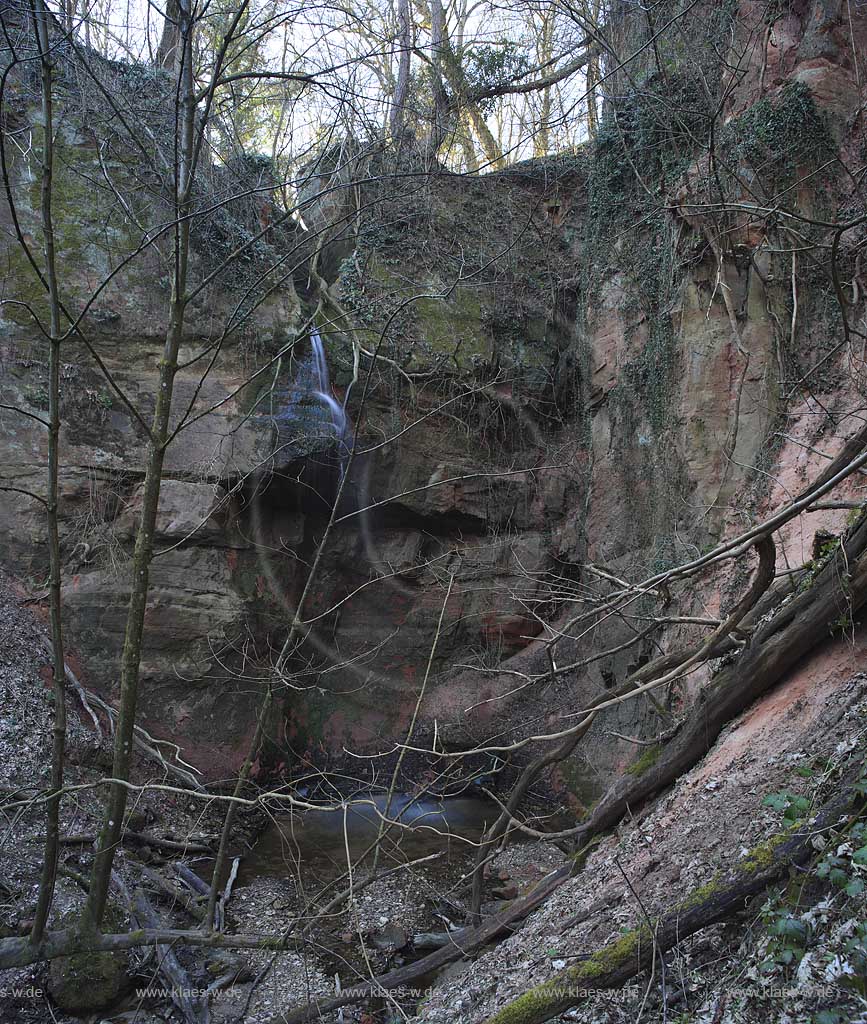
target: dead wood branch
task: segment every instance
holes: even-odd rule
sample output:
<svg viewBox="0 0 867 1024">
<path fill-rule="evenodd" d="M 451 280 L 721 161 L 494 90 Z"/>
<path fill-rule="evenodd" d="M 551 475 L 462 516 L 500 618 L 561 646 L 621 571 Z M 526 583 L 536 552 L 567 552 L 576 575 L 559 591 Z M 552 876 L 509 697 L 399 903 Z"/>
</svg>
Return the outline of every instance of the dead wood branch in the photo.
<svg viewBox="0 0 867 1024">
<path fill-rule="evenodd" d="M 158 965 L 160 972 L 168 984 L 172 1000 L 178 1008 L 187 1024 L 201 1024 L 207 1018 L 206 1007 L 202 1005 L 201 1001 L 191 995 L 192 988 L 188 975 L 178 960 L 171 945 L 157 942 Z M 142 891 L 138 889 L 133 896 L 132 905 L 134 917 L 142 928 L 159 929 L 160 925 L 159 919 Z"/>
<path fill-rule="evenodd" d="M 128 830 L 124 830 L 121 835 L 122 841 L 140 845 L 145 845 L 160 849 L 187 854 L 198 853 L 213 855 L 212 848 L 204 844 L 196 842 L 186 842 L 160 838 Z M 65 845 L 85 845 L 95 843 L 97 836 L 93 833 L 84 833 L 61 837 L 61 843 Z"/>
<path fill-rule="evenodd" d="M 156 889 L 173 904 L 178 905 L 198 921 L 203 921 L 205 917 L 205 906 L 187 891 L 174 884 L 159 872 L 142 865 L 138 869 L 143 877 Z"/>
<path fill-rule="evenodd" d="M 854 615 L 867 599 L 867 521 L 865 517 L 807 590 L 796 596 L 755 629 L 751 642 L 734 664 L 720 672 L 699 697 L 695 707 L 657 763 L 638 776 L 629 775 L 620 779 L 598 804 L 586 822 L 572 832 L 582 847 L 616 824 L 626 812 L 670 784 L 699 761 L 714 743 L 723 727 L 775 684 L 827 636 L 842 614 Z M 342 997 L 300 1009 L 285 1018 L 285 1024 L 302 1024 L 319 1013 L 326 1013 L 384 989 L 408 985 L 430 971 L 436 970 L 480 945 L 493 940 L 541 904 L 576 868 L 571 862 L 545 878 L 532 893 L 492 919 L 463 932 L 460 948 L 454 943 L 356 990 L 354 998 Z M 756 621 L 766 599 L 774 607 L 773 592 L 767 591 L 742 621 Z M 562 746 L 578 742 L 570 735 Z M 755 585 L 749 589 L 753 597 L 759 591 Z M 758 575 L 764 578 L 767 574 L 767 554 L 765 570 Z M 588 727 L 592 714 L 581 726 Z M 746 599 L 735 610 L 743 610 Z"/>
<path fill-rule="evenodd" d="M 613 697 L 606 694 L 596 698 L 582 715 L 582 720 L 575 729 L 569 730 L 558 746 L 542 754 L 527 765 L 512 790 L 500 816 L 479 844 L 474 872 L 469 922 L 477 923 L 480 916 L 484 866 L 494 845 L 504 837 L 529 786 L 545 769 L 569 757 L 594 722 L 599 710 L 619 700 L 624 700 L 675 678 L 711 657 L 721 653 L 720 645 L 728 640 L 730 634 L 758 604 L 773 582 L 776 554 L 773 540 L 769 535 L 756 539 L 755 546 L 759 556 L 759 566 L 750 588 L 721 625 L 695 649 L 662 655 L 627 678 L 615 691 Z M 563 838 L 574 834 L 572 829 L 549 837 Z"/>
<path fill-rule="evenodd" d="M 672 783 L 700 760 L 715 742 L 723 727 L 774 686 L 821 642 L 832 635 L 835 624 L 847 618 L 851 620 L 867 600 L 867 518 L 863 518 L 847 540 L 824 567 L 808 589 L 794 597 L 765 622 L 757 626 L 749 644 L 735 662 L 723 669 L 699 695 L 692 711 L 656 762 L 641 774 L 622 776 L 595 807 L 590 816 L 575 832 L 576 841 L 583 843 L 617 823 L 629 807 L 633 809 Z"/>
<path fill-rule="evenodd" d="M 199 791 L 204 789 L 193 773 L 178 765 L 166 760 L 157 748 L 160 741 L 154 739 L 141 726 L 135 725 L 133 743 L 136 750 L 149 759 L 157 762 L 166 773 L 174 776 L 186 786 Z M 103 712 L 107 718 L 112 732 L 118 712 L 99 696 L 83 686 L 67 663 L 64 663 L 64 670 L 67 681 L 78 697 L 83 707 L 88 713 L 94 724 L 97 733 L 102 737 L 102 732 L 99 721 L 93 709 L 94 705 Z M 50 655 L 53 651 L 53 647 L 48 637 L 43 637 L 43 646 Z M 180 752 L 176 745 L 172 744 L 177 752 Z"/>
</svg>

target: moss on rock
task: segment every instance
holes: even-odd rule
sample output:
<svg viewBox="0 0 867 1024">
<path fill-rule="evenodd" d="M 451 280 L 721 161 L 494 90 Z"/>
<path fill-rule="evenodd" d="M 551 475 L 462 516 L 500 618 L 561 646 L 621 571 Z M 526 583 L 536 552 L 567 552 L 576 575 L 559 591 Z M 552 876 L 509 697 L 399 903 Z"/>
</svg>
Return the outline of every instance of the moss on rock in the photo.
<svg viewBox="0 0 867 1024">
<path fill-rule="evenodd" d="M 118 999 L 128 985 L 129 956 L 127 952 L 95 952 L 87 951 L 52 960 L 49 972 L 48 989 L 55 1002 L 61 1009 L 72 1013 L 102 1009 L 109 1006 Z"/>
</svg>

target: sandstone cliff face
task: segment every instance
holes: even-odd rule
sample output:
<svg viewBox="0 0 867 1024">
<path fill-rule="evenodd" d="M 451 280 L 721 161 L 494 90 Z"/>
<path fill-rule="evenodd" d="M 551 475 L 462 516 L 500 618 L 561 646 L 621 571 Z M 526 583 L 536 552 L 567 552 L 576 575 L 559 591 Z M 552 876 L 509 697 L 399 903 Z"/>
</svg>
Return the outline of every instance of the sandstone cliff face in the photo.
<svg viewBox="0 0 867 1024">
<path fill-rule="evenodd" d="M 305 217 L 311 234 L 326 229 L 321 255 L 276 287 L 224 346 L 201 388 L 201 362 L 191 362 L 179 377 L 178 414 L 192 420 L 169 450 L 147 627 L 142 704 L 145 728 L 180 744 L 185 757 L 215 779 L 236 765 L 254 724 L 254 710 L 306 576 L 338 474 L 320 403 L 309 400 L 309 343 L 303 331 L 293 352 L 269 363 L 317 307 L 332 324 L 346 314 L 368 354 L 389 325 L 369 380 L 366 354 L 347 406 L 363 450 L 351 469 L 339 523 L 305 617 L 318 619 L 271 727 L 274 759 L 316 758 L 330 751 L 387 749 L 406 727 L 424 677 L 447 587 L 451 581 L 419 730 L 458 745 L 496 730 L 544 730 L 691 628 L 676 624 L 572 674 L 521 687 L 524 677 L 549 671 L 544 622 L 562 625 L 581 610 L 586 561 L 635 578 L 676 562 L 755 520 L 808 480 L 857 426 L 854 351 L 837 349 L 840 326 L 831 285 L 771 217 L 745 212 L 748 202 L 772 211 L 777 193 L 796 188 L 800 211 L 824 221 L 844 215 L 850 186 L 838 162 L 853 160 L 864 140 L 857 52 L 867 41 L 867 18 L 843 4 L 804 2 L 764 22 L 765 5 L 741 3 L 667 35 L 660 65 L 648 53 L 616 77 L 615 119 L 587 153 L 519 166 L 480 180 L 439 175 L 387 181 L 349 228 L 333 192 L 316 196 L 330 165 L 313 168 Z M 85 681 L 111 694 L 123 628 L 128 566 L 143 467 L 142 431 L 78 340 L 65 349 L 63 489 L 65 604 L 75 664 Z M 99 277 L 142 239 L 133 219 L 110 202 L 96 143 L 70 107 L 63 129 L 65 207 L 61 255 L 69 307 L 78 310 Z M 88 341 L 130 399 L 151 407 L 167 300 L 159 253 L 151 252 L 102 292 L 83 321 Z M 725 104 L 722 173 L 682 124 L 657 127 L 667 94 L 699 87 L 702 46 L 727 48 L 732 73 L 704 84 Z M 658 709 L 649 704 L 612 711 L 559 782 L 583 801 L 636 754 L 612 733 L 659 732 Z M 44 385 L 44 344 L 19 307 L 3 306 L 2 357 L 8 403 L 39 415 Z M 39 593 L 45 577 L 44 528 L 33 500 L 6 493 L 0 506 L 0 544 L 5 562 Z M 37 421 L 0 409 L 0 463 L 11 486 L 40 492 L 46 441 Z M 219 339 L 243 292 L 224 275 L 203 293 L 189 322 L 188 360 Z M 645 626 L 639 617 L 569 634 L 556 653 L 560 665 L 624 643 Z M 792 567 L 810 558 L 816 529 L 840 530 L 845 510 L 796 520 L 787 530 L 785 557 Z M 23 294 L 39 304 L 3 206 L 4 298 Z M 739 567 L 692 595 L 692 615 L 712 615 L 742 589 L 748 569 Z M 33 164 L 23 158 L 13 165 L 16 204 L 26 237 L 37 239 Z M 335 393 L 342 398 L 354 368 L 349 335 L 323 327 Z M 288 226 L 265 241 L 277 253 L 316 245 Z M 631 53 L 650 31 L 626 12 L 617 32 Z M 111 172 L 133 196 L 138 170 L 120 147 Z M 197 272 L 208 273 L 216 243 L 205 235 L 196 239 Z M 713 209 L 724 184 L 726 200 L 745 208 L 724 218 Z M 636 160 L 643 180 L 669 184 L 639 189 L 623 168 Z M 84 183 L 102 182 L 107 219 Z M 245 228 L 246 207 L 224 231 Z M 668 702 L 686 700 L 698 677 Z M 803 376 L 826 356 L 821 373 Z"/>
</svg>

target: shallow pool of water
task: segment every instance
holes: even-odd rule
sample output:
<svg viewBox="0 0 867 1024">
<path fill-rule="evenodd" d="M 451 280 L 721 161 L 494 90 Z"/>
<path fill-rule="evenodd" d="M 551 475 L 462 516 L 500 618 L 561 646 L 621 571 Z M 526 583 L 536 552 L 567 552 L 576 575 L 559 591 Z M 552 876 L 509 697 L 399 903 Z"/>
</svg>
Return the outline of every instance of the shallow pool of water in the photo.
<svg viewBox="0 0 867 1024">
<path fill-rule="evenodd" d="M 385 813 L 387 797 L 378 795 L 353 800 L 344 807 L 278 816 L 260 835 L 241 863 L 237 883 L 246 885 L 256 877 L 286 877 L 302 867 L 325 876 L 341 873 L 346 868 L 347 848 L 353 861 L 357 861 L 375 841 Z M 472 854 L 473 846 L 500 811 L 495 804 L 480 797 L 456 797 L 438 801 L 430 798 L 416 799 L 403 795 L 395 795 L 387 817 L 393 822 L 384 840 L 382 866 L 386 867 L 441 851 L 462 855 Z"/>
</svg>

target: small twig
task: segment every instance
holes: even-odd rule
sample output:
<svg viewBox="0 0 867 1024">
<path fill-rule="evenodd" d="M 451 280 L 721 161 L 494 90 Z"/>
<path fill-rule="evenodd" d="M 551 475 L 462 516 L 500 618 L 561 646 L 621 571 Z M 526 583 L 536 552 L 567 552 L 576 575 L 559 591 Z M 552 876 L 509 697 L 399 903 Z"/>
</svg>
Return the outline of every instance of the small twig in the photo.
<svg viewBox="0 0 867 1024">
<path fill-rule="evenodd" d="M 663 996 L 663 1013 L 666 1014 L 665 997 L 665 964 L 662 952 L 659 948 L 656 935 L 656 929 L 640 897 L 617 857 L 615 855 L 614 863 L 622 875 L 628 887 L 635 899 L 645 920 L 653 942 L 654 954 L 651 964 L 651 975 L 636 1020 L 640 1020 L 655 977 L 656 956 L 658 955 L 660 960 L 661 980 Z"/>
</svg>

